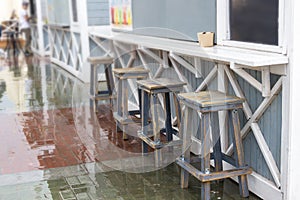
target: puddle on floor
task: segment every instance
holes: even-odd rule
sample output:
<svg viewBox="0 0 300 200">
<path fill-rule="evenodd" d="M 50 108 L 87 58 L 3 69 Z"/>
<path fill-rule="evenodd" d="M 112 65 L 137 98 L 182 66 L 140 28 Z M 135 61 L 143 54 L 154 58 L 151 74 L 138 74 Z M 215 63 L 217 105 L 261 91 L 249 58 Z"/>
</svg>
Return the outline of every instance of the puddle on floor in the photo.
<svg viewBox="0 0 300 200">
<path fill-rule="evenodd" d="M 70 199 L 178 199 L 200 199 L 201 183 L 191 176 L 189 189 L 181 189 L 179 183 L 180 176 L 179 167 L 174 163 L 162 169 L 145 173 L 130 173 L 114 170 L 119 169 L 118 162 L 124 165 L 124 160 L 120 160 L 125 154 L 127 161 L 133 162 L 132 156 L 141 151 L 140 142 L 133 139 L 125 142 L 116 134 L 114 120 L 107 104 L 102 104 L 99 108 L 100 112 L 96 115 L 92 113 L 89 104 L 88 85 L 84 84 L 65 71 L 47 61 L 34 57 L 25 59 L 20 57 L 17 62 L 0 61 L 0 135 L 2 139 L 0 143 L 0 172 L 0 200 Z M 218 184 L 212 183 L 211 199 L 222 199 L 226 200 L 239 199 L 238 186 L 229 179 L 222 183 Z M 259 199 L 252 195 L 249 199 Z M 118 161 L 114 163 L 110 161 Z"/>
<path fill-rule="evenodd" d="M 139 199 L 172 199 L 177 200 L 185 199 L 190 200 L 195 199 L 200 199 L 201 183 L 191 176 L 188 189 L 181 189 L 179 184 L 180 178 L 179 168 L 175 163 L 165 168 L 157 171 L 145 173 L 128 173 L 112 170 L 105 170 L 99 169 L 99 164 L 95 163 L 89 163 L 88 168 L 81 166 L 77 166 L 78 171 L 74 170 L 75 166 L 63 168 L 59 170 L 54 169 L 45 171 L 45 176 L 49 180 L 36 181 L 14 185 L 0 186 L 0 199 L 26 199 L 30 200 L 41 199 L 89 199 L 93 200 L 100 199 L 126 199 L 130 200 Z M 211 199 L 236 200 L 242 199 L 238 193 L 238 186 L 230 180 L 225 180 L 224 182 L 218 183 L 215 182 L 211 184 Z M 249 200 L 258 200 L 259 198 L 250 195 Z M 61 170 L 68 176 L 63 176 L 60 172 Z"/>
</svg>

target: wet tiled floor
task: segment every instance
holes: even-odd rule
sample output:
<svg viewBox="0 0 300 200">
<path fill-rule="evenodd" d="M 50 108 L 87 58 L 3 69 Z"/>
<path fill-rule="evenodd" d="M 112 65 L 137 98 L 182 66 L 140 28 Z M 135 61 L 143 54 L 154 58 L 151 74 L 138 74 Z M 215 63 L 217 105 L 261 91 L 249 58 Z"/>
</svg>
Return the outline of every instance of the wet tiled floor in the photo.
<svg viewBox="0 0 300 200">
<path fill-rule="evenodd" d="M 62 199 L 200 199 L 200 183 L 192 177 L 189 189 L 180 189 L 179 180 L 180 175 L 178 166 L 172 164 L 159 170 L 153 171 L 153 166 L 136 164 L 140 161 L 141 142 L 133 137 L 127 141 L 123 141 L 120 134 L 116 133 L 110 105 L 106 102 L 100 102 L 97 115 L 93 113 L 89 106 L 88 85 L 84 84 L 57 66 L 51 65 L 47 59 L 39 59 L 35 57 L 25 59 L 21 57 L 17 60 L 9 61 L 0 60 L 0 184 L 0 200 Z M 224 183 L 212 185 L 212 199 L 240 199 L 237 185 L 227 179 Z M 173 159 L 177 156 L 173 154 L 166 165 Z M 252 195 L 249 199 L 258 199 Z M 115 169 L 124 169 L 119 172 Z"/>
</svg>

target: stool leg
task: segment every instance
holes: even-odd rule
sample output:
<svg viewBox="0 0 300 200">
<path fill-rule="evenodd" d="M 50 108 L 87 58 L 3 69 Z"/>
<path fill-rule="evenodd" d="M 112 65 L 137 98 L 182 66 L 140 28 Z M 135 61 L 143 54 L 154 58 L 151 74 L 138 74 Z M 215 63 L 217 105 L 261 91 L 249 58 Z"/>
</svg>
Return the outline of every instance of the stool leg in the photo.
<svg viewBox="0 0 300 200">
<path fill-rule="evenodd" d="M 141 114 L 142 116 L 142 93 L 141 89 L 138 88 L 138 99 L 139 103 L 138 101 L 139 109 L 140 118 L 142 118 Z"/>
<path fill-rule="evenodd" d="M 178 129 L 180 129 L 181 119 L 181 110 L 179 101 L 177 97 L 177 94 L 175 93 L 173 93 L 173 97 L 175 109 L 176 114 L 177 118 L 177 125 Z"/>
<path fill-rule="evenodd" d="M 96 69 L 97 69 L 95 65 L 92 64 L 91 66 L 90 79 L 90 95 L 93 99 L 94 98 L 91 103 L 92 105 L 92 109 L 93 107 L 94 112 L 97 112 L 97 108 L 96 91 L 97 76 Z"/>
<path fill-rule="evenodd" d="M 220 136 L 219 121 L 218 112 L 213 112 L 211 115 L 212 136 L 213 144 L 213 153 L 214 157 L 215 171 L 221 171 L 223 170 L 222 161 L 222 156 L 221 143 Z"/>
<path fill-rule="evenodd" d="M 138 101 L 140 116 L 140 118 L 142 118 L 141 113 L 142 115 L 142 91 L 139 87 L 138 90 L 138 99 L 139 103 Z M 144 80 L 142 78 L 138 78 L 137 80 Z"/>
<path fill-rule="evenodd" d="M 94 99 L 90 99 L 90 107 L 92 111 L 93 109 L 93 112 L 97 112 L 96 105 L 96 103 Z"/>
<path fill-rule="evenodd" d="M 113 94 L 114 84 L 113 78 L 111 65 L 105 65 L 105 71 L 107 86 L 110 97 Z"/>
<path fill-rule="evenodd" d="M 122 118 L 124 119 L 128 119 L 128 93 L 127 80 L 122 80 L 122 86 L 123 90 L 122 99 Z M 128 139 L 128 135 L 125 132 L 125 125 L 122 126 L 123 135 L 123 139 L 126 140 Z"/>
<path fill-rule="evenodd" d="M 95 69 L 95 65 L 91 64 L 90 80 L 90 94 L 93 98 L 95 95 L 95 86 L 96 76 Z"/>
<path fill-rule="evenodd" d="M 118 86 L 117 95 L 117 114 L 120 116 L 122 116 L 122 100 L 123 96 L 122 92 L 123 94 L 122 87 L 122 80 L 121 80 L 117 78 L 117 88 Z M 122 131 L 120 126 L 121 126 L 119 122 L 116 122 L 116 126 L 117 132 Z"/>
<path fill-rule="evenodd" d="M 158 98 L 157 94 L 152 94 L 152 104 L 151 108 L 152 122 L 154 138 L 154 142 L 157 144 L 160 144 L 161 142 L 160 138 L 159 121 L 157 106 L 158 102 Z M 161 149 L 156 149 L 155 152 L 155 166 L 157 167 L 161 167 L 162 161 Z"/>
<path fill-rule="evenodd" d="M 240 123 L 238 114 L 237 110 L 232 110 L 234 111 L 229 112 L 231 119 L 232 117 L 233 129 L 233 144 L 235 152 L 236 159 L 236 163 L 237 167 L 243 167 L 245 166 L 244 153 L 243 149 L 242 140 L 240 132 Z M 248 197 L 249 195 L 248 186 L 247 175 L 243 175 L 238 177 L 239 183 L 240 195 L 243 197 Z"/>
<path fill-rule="evenodd" d="M 208 113 L 204 113 L 206 114 L 203 114 L 201 122 L 201 129 L 202 127 L 201 135 L 200 139 L 202 143 L 202 147 L 201 166 L 201 171 L 204 173 L 210 173 L 210 149 L 211 145 L 210 144 L 210 122 L 209 124 L 210 118 L 210 114 Z M 210 198 L 210 182 L 204 182 L 202 183 L 201 192 L 201 199 L 204 200 L 209 200 Z"/>
<path fill-rule="evenodd" d="M 166 131 L 167 141 L 172 141 L 173 137 L 173 132 L 172 128 L 171 115 L 170 98 L 170 93 L 165 93 L 165 108 L 166 116 L 165 125 Z"/>
<path fill-rule="evenodd" d="M 182 149 L 182 155 L 185 162 L 190 163 L 190 146 L 192 141 L 191 139 L 192 133 L 189 128 L 190 126 L 193 115 L 192 114 L 192 109 L 186 106 L 185 108 L 184 115 L 183 123 L 180 130 L 180 135 L 182 135 L 183 144 Z M 181 169 L 181 188 L 187 188 L 188 186 L 189 176 L 189 172 L 182 168 Z"/>
<path fill-rule="evenodd" d="M 154 142 L 159 143 L 160 141 L 160 134 L 158 121 L 158 117 L 157 106 L 158 98 L 156 94 L 153 94 L 152 97 L 152 103 L 151 110 L 152 120 L 151 120 L 152 122 L 154 138 Z"/>
<path fill-rule="evenodd" d="M 142 106 L 141 111 L 142 127 L 142 131 L 145 136 L 149 135 L 148 134 L 149 122 L 148 124 L 149 110 L 149 93 L 145 92 L 147 91 L 142 90 Z M 142 145 L 143 153 L 147 153 L 148 151 L 148 145 L 143 140 Z"/>
</svg>

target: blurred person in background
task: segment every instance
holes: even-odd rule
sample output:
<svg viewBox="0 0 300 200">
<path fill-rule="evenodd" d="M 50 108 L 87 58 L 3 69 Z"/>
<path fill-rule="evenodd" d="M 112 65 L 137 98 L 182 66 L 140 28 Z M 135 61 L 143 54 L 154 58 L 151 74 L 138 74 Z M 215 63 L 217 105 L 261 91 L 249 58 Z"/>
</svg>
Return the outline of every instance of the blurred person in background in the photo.
<svg viewBox="0 0 300 200">
<path fill-rule="evenodd" d="M 24 52 L 25 56 L 29 56 L 32 55 L 31 44 L 31 31 L 29 22 L 30 18 L 28 12 L 29 2 L 26 0 L 24 0 L 22 3 L 22 8 L 19 14 L 20 28 L 20 32 L 25 34 L 26 43 L 24 48 Z"/>
</svg>

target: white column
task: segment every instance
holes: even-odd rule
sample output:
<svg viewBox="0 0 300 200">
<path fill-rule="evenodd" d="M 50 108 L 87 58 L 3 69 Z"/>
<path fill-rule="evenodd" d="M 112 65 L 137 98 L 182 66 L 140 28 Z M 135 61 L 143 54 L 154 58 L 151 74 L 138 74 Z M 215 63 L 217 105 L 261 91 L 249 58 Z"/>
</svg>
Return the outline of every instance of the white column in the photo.
<svg viewBox="0 0 300 200">
<path fill-rule="evenodd" d="M 88 24 L 87 5 L 87 0 L 77 0 L 78 10 L 79 11 L 80 9 L 80 12 L 78 12 L 78 16 L 80 27 L 81 41 L 82 49 L 83 67 L 82 76 L 82 80 L 87 83 L 87 82 L 91 81 L 89 80 L 90 76 L 90 66 L 88 62 L 87 61 L 88 56 L 90 55 L 89 44 Z"/>
<path fill-rule="evenodd" d="M 38 45 L 39 49 L 38 50 L 40 55 L 43 56 L 45 55 L 44 40 L 43 28 L 44 22 L 43 23 L 42 5 L 41 0 L 36 0 L 36 6 L 37 22 L 38 39 Z"/>
<path fill-rule="evenodd" d="M 222 151 L 225 153 L 229 145 L 229 139 L 228 128 L 229 130 L 228 123 L 228 112 L 224 111 L 220 111 L 219 114 L 219 120 L 220 132 L 220 136 L 222 147 Z M 227 77 L 224 69 L 226 66 L 221 64 L 217 64 L 218 66 L 218 77 L 217 75 L 218 81 L 218 90 L 225 93 L 228 93 L 228 79 Z"/>
<path fill-rule="evenodd" d="M 300 177 L 300 124 L 299 126 L 300 118 L 300 89 L 299 91 L 300 80 L 300 20 L 299 22 L 300 16 L 300 0 L 293 0 L 290 5 L 288 15 L 292 16 L 290 22 L 288 30 L 288 52 L 290 60 L 289 69 L 288 79 L 289 83 L 289 112 L 288 116 L 289 120 L 289 125 L 288 127 L 289 131 L 285 133 L 283 131 L 283 137 L 288 137 L 288 143 L 287 147 L 283 147 L 283 151 L 286 151 L 288 156 L 287 161 L 287 174 L 286 179 L 287 177 L 285 188 L 286 186 L 284 198 L 290 200 L 299 199 Z"/>
<path fill-rule="evenodd" d="M 41 71 L 41 82 L 42 92 L 42 96 L 44 107 L 43 105 L 44 116 L 47 116 L 48 115 L 47 112 L 49 109 L 49 103 L 47 97 L 47 75 L 46 73 L 47 61 L 44 60 L 46 59 L 40 59 L 39 64 Z M 47 123 L 46 121 L 45 123 Z"/>
</svg>

